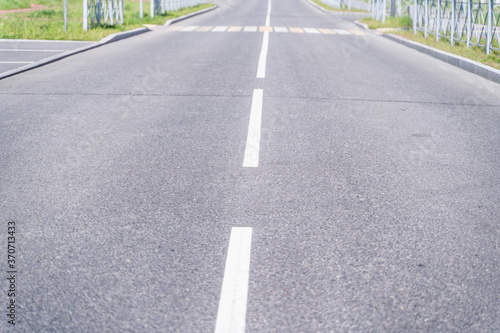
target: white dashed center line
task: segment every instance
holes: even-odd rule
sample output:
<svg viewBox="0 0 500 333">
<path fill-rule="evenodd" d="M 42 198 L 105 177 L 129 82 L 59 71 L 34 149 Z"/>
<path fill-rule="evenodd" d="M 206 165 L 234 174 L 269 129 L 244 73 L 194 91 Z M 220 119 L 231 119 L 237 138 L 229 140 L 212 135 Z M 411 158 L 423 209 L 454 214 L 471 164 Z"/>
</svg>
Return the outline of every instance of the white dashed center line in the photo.
<svg viewBox="0 0 500 333">
<path fill-rule="evenodd" d="M 261 121 L 263 98 L 263 89 L 255 89 L 253 95 L 250 117 L 246 146 L 243 164 L 243 167 L 258 167 L 259 161 L 260 142 L 261 128 Z"/>
<path fill-rule="evenodd" d="M 265 31 L 264 33 L 261 51 L 259 59 L 257 74 L 256 78 L 265 78 L 266 68 L 268 50 L 269 40 L 269 31 Z"/>
<path fill-rule="evenodd" d="M 266 18 L 265 26 L 270 26 L 271 9 L 271 0 L 269 0 L 268 3 L 268 9 L 267 13 Z"/>
<path fill-rule="evenodd" d="M 215 333 L 244 333 L 246 324 L 246 313 L 251 250 L 252 227 L 233 227 L 231 233 L 226 262 L 216 323 Z"/>
</svg>

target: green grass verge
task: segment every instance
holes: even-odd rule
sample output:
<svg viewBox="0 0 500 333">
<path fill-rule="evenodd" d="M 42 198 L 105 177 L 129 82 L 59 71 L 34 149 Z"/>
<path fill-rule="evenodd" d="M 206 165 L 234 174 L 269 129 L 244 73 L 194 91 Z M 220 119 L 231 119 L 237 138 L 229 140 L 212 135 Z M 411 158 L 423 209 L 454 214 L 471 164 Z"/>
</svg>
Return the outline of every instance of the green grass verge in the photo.
<svg viewBox="0 0 500 333">
<path fill-rule="evenodd" d="M 451 45 L 449 40 L 444 38 L 440 39 L 440 41 L 436 41 L 435 37 L 431 35 L 427 38 L 425 38 L 422 32 L 413 33 L 413 31 L 395 31 L 391 33 L 422 44 L 454 54 L 476 61 L 500 70 L 500 52 L 496 51 L 492 51 L 488 56 L 486 53 L 484 47 L 472 46 L 469 50 L 464 43 L 457 43 L 453 46 Z"/>
<path fill-rule="evenodd" d="M 30 3 L 33 3 L 33 1 L 27 0 L 0 0 L 0 10 L 20 9 L 25 8 L 30 8 Z"/>
<path fill-rule="evenodd" d="M 388 16 L 390 17 L 386 17 L 385 24 L 377 20 L 370 17 L 361 19 L 359 21 L 367 24 L 370 29 L 389 28 L 408 28 L 412 27 L 412 19 L 408 16 L 396 17 L 392 17 Z"/>
<path fill-rule="evenodd" d="M 327 10 L 334 11 L 341 11 L 360 12 L 364 13 L 368 12 L 364 10 L 354 9 L 349 10 L 347 6 L 345 5 L 340 9 L 335 8 L 325 4 L 322 2 L 318 0 L 311 0 L 315 3 L 323 8 Z"/>
<path fill-rule="evenodd" d="M 45 6 L 44 10 L 19 13 L 2 14 L 0 21 L 0 38 L 21 39 L 75 40 L 88 41 L 97 41 L 105 37 L 110 34 L 129 30 L 143 26 L 145 24 L 155 24 L 159 25 L 164 24 L 167 20 L 206 8 L 212 7 L 214 4 L 202 4 L 196 7 L 186 8 L 176 12 L 170 12 L 165 15 L 159 15 L 152 18 L 149 15 L 149 1 L 144 1 L 144 19 L 139 19 L 139 1 L 124 0 L 124 24 L 92 28 L 87 32 L 83 31 L 83 15 L 82 0 L 68 0 L 68 27 L 67 32 L 64 32 L 64 14 L 63 1 L 59 0 L 32 0 L 28 2 Z M 1 1 L 12 1 L 10 0 L 0 0 Z"/>
<path fill-rule="evenodd" d="M 369 28 L 373 29 L 384 28 L 408 28 L 411 30 L 393 30 L 389 32 L 395 35 L 444 51 L 454 54 L 482 63 L 486 65 L 500 70 L 500 52 L 494 51 L 487 55 L 484 48 L 476 46 L 472 46 L 469 50 L 464 43 L 456 43 L 452 46 L 449 39 L 445 38 L 441 38 L 440 41 L 436 41 L 435 36 L 430 34 L 428 38 L 425 38 L 422 32 L 413 33 L 412 26 L 412 19 L 406 16 L 406 17 L 397 18 L 387 17 L 385 24 L 384 24 L 371 18 L 360 19 L 359 21 L 367 24 Z"/>
</svg>

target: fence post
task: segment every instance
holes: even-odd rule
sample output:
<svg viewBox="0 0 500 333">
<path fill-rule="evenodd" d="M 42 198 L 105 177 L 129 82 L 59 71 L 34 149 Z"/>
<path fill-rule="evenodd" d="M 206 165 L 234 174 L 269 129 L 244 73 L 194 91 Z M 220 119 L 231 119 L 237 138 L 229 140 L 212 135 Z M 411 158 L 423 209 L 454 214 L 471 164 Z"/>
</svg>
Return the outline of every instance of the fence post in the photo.
<svg viewBox="0 0 500 333">
<path fill-rule="evenodd" d="M 487 33 L 486 50 L 486 54 L 490 54 L 491 50 L 492 40 L 492 33 L 493 15 L 494 7 L 493 0 L 488 0 L 488 7 L 487 26 Z"/>
<path fill-rule="evenodd" d="M 473 13 L 472 8 L 472 0 L 468 0 L 467 5 L 467 26 L 466 30 L 467 36 L 466 35 L 467 40 L 466 45 L 467 43 L 467 48 L 471 48 L 472 27 L 472 17 Z"/>
<path fill-rule="evenodd" d="M 417 18 L 418 12 L 418 0 L 414 0 L 414 9 L 413 25 L 413 30 L 415 35 L 417 32 L 417 24 L 418 16 Z"/>
<path fill-rule="evenodd" d="M 456 0 L 452 0 L 451 24 L 450 35 L 450 42 L 453 47 L 454 45 L 454 41 L 456 26 Z"/>
<path fill-rule="evenodd" d="M 383 0 L 382 3 L 382 23 L 385 23 L 386 17 L 386 9 L 387 7 L 386 0 Z"/>
<path fill-rule="evenodd" d="M 150 0 L 150 17 L 153 18 L 154 18 L 154 10 L 155 0 Z"/>
<path fill-rule="evenodd" d="M 88 30 L 88 5 L 87 1 L 89 0 L 83 0 L 83 29 L 86 33 Z"/>
<path fill-rule="evenodd" d="M 429 11 L 429 1 L 431 0 L 425 0 L 424 17 L 424 37 L 427 38 L 428 36 L 428 29 Z"/>
<path fill-rule="evenodd" d="M 436 41 L 439 41 L 440 37 L 441 19 L 441 0 L 437 0 L 437 7 L 438 5 L 437 12 L 437 16 L 436 21 L 437 19 L 436 26 Z"/>
</svg>

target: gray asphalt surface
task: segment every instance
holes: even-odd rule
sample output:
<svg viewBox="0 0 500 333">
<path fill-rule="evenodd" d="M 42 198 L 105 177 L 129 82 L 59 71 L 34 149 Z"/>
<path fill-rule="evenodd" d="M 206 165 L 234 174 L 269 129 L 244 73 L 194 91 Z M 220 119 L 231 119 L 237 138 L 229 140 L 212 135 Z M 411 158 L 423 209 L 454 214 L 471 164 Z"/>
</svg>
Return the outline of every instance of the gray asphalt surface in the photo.
<svg viewBox="0 0 500 333">
<path fill-rule="evenodd" d="M 263 32 L 180 32 L 178 26 L 264 26 L 268 1 L 232 1 L 220 1 L 220 9 L 172 26 L 101 47 L 0 81 L 0 216 L 6 229 L 7 221 L 16 221 L 18 243 L 18 323 L 15 330 L 24 332 L 214 332 L 231 227 L 253 227 L 246 332 L 500 332 L 500 188 L 498 167 L 500 160 L 500 86 L 371 33 L 362 35 L 270 33 L 266 79 L 256 79 Z M 271 26 L 358 30 L 351 15 L 327 14 L 303 0 L 272 0 Z M 254 88 L 264 90 L 259 168 L 242 168 Z M 7 280 L 2 278 L 1 290 L 7 290 Z M 1 327 L 10 330 L 3 315 Z"/>
<path fill-rule="evenodd" d="M 89 45 L 95 44 L 94 42 L 66 41 L 24 40 L 18 40 L 0 39 L 0 74 L 18 68 L 31 64 L 44 59 Z"/>
</svg>

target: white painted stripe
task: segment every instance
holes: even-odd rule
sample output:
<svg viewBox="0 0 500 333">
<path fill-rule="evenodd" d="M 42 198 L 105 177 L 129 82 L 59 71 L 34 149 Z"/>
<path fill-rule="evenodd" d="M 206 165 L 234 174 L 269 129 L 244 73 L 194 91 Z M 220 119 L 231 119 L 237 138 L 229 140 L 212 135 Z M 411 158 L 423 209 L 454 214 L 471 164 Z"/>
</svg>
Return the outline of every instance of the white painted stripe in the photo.
<svg viewBox="0 0 500 333">
<path fill-rule="evenodd" d="M 263 89 L 255 89 L 253 95 L 248 131 L 247 140 L 244 157 L 243 167 L 258 167 L 259 161 L 261 126 L 262 107 L 263 101 Z"/>
<path fill-rule="evenodd" d="M 242 30 L 245 32 L 256 32 L 257 30 L 257 26 L 247 26 Z"/>
<path fill-rule="evenodd" d="M 215 28 L 210 31 L 214 32 L 225 32 L 228 28 L 228 26 L 216 26 Z"/>
<path fill-rule="evenodd" d="M 0 64 L 26 64 L 35 63 L 32 61 L 20 62 L 18 61 L 0 61 Z"/>
<path fill-rule="evenodd" d="M 68 50 L 45 50 L 27 49 L 0 49 L 0 52 L 64 52 Z"/>
<path fill-rule="evenodd" d="M 274 27 L 274 31 L 280 33 L 287 33 L 289 32 L 287 28 L 285 27 Z"/>
<path fill-rule="evenodd" d="M 270 32 L 266 31 L 263 34 L 263 41 L 260 55 L 259 60 L 257 74 L 256 78 L 265 78 L 266 68 L 268 50 L 269 40 L 269 33 Z"/>
<path fill-rule="evenodd" d="M 183 28 L 179 31 L 185 32 L 189 32 L 197 30 L 200 27 L 198 26 L 188 26 Z"/>
<path fill-rule="evenodd" d="M 303 28 L 303 29 L 306 33 L 315 34 L 320 34 L 320 33 L 317 29 L 313 28 Z"/>
<path fill-rule="evenodd" d="M 335 32 L 340 35 L 350 35 L 352 34 L 347 31 L 342 29 L 331 29 Z"/>
<path fill-rule="evenodd" d="M 271 10 L 271 0 L 268 0 L 268 9 L 266 17 L 266 21 L 265 26 L 270 26 L 270 22 Z"/>
<path fill-rule="evenodd" d="M 246 312 L 248 292 L 248 286 L 250 265 L 251 249 L 252 228 L 248 227 L 232 227 L 227 256 L 226 263 L 215 329 L 215 333 L 244 333 L 246 324 Z"/>
</svg>

